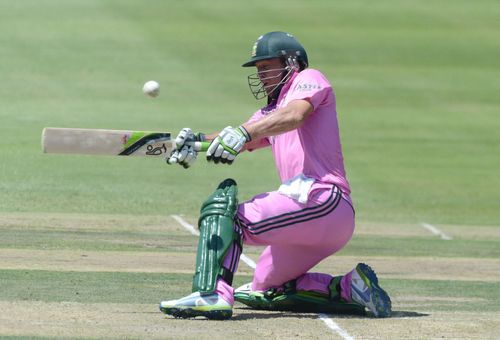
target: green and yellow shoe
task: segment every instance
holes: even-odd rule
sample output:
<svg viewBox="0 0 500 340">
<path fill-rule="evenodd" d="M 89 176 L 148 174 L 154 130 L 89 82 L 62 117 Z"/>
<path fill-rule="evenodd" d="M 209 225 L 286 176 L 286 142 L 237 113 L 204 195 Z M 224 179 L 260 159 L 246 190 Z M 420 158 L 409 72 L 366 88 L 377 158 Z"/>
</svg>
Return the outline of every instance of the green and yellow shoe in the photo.
<svg viewBox="0 0 500 340">
<path fill-rule="evenodd" d="M 176 318 L 193 318 L 198 316 L 202 316 L 214 320 L 225 320 L 232 317 L 232 306 L 218 295 L 215 293 L 207 295 L 201 295 L 198 291 L 183 298 L 176 300 L 164 301 L 160 302 L 159 309 L 165 314 L 174 316 Z"/>
<path fill-rule="evenodd" d="M 378 284 L 378 279 L 371 267 L 363 263 L 359 263 L 353 272 L 351 283 L 351 292 L 352 300 L 369 309 L 373 313 L 375 317 L 389 317 L 391 314 L 391 301 L 388 295 Z"/>
</svg>

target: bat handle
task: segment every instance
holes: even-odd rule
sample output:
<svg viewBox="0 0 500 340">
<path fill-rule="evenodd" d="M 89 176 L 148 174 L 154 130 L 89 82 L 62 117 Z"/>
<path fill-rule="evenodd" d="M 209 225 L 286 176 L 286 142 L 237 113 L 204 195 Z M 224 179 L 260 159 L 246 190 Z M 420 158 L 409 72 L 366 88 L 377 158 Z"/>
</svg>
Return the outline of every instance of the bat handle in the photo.
<svg viewBox="0 0 500 340">
<path fill-rule="evenodd" d="M 197 142 L 189 141 L 191 142 L 186 142 L 187 145 L 189 145 L 193 146 L 194 150 L 198 152 L 205 152 L 207 151 L 210 144 L 210 142 Z M 167 160 L 167 161 L 169 164 L 173 164 L 177 163 L 177 160 L 175 159 L 171 160 Z"/>
<path fill-rule="evenodd" d="M 210 144 L 210 142 L 189 142 L 186 144 L 191 145 L 192 145 L 195 151 L 201 152 L 205 152 L 207 151 Z"/>
</svg>

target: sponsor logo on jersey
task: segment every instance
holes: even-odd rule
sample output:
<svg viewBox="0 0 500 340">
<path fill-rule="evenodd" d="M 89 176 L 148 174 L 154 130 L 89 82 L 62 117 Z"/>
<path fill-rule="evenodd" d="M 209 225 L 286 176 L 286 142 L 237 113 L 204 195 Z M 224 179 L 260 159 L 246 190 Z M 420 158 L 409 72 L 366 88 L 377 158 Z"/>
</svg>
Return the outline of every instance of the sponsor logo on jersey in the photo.
<svg viewBox="0 0 500 340">
<path fill-rule="evenodd" d="M 322 87 L 318 84 L 300 83 L 298 83 L 294 90 L 299 91 L 303 91 L 320 90 L 321 88 Z"/>
</svg>

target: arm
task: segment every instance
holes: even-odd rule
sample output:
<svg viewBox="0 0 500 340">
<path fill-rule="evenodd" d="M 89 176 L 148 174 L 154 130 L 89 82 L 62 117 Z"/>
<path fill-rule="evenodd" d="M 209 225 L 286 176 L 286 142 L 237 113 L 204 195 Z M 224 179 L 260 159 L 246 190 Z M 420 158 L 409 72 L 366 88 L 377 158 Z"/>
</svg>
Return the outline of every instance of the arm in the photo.
<svg viewBox="0 0 500 340">
<path fill-rule="evenodd" d="M 309 115 L 313 111 L 313 107 L 309 101 L 305 100 L 294 100 L 285 107 L 278 109 L 273 113 L 260 120 L 248 123 L 242 125 L 247 131 L 253 140 L 249 142 L 245 145 L 248 146 L 252 143 L 266 137 L 281 134 L 281 133 L 293 130 L 301 126 L 304 121 Z M 211 141 L 219 135 L 219 132 L 209 134 L 205 135 L 206 141 Z"/>
<path fill-rule="evenodd" d="M 271 114 L 263 118 L 253 122 L 248 122 L 237 128 L 229 126 L 222 130 L 216 138 L 211 143 L 207 151 L 207 160 L 216 163 L 222 162 L 223 163 L 231 164 L 239 153 L 247 148 L 252 148 L 252 143 L 258 143 L 264 138 L 293 130 L 301 126 L 310 113 L 313 111 L 313 105 L 306 100 L 300 99 L 291 101 L 286 107 L 277 110 Z"/>
<path fill-rule="evenodd" d="M 262 138 L 276 135 L 296 129 L 302 125 L 305 120 L 313 110 L 312 104 L 306 100 L 301 99 L 299 100 L 293 100 L 286 106 L 277 110 L 264 118 L 254 122 L 242 124 L 253 140 L 258 140 Z"/>
<path fill-rule="evenodd" d="M 217 163 L 221 162 L 231 164 L 236 156 L 242 151 L 249 149 L 258 144 L 263 138 L 276 135 L 296 129 L 302 125 L 305 120 L 313 110 L 313 106 L 308 100 L 302 99 L 298 99 L 292 101 L 286 106 L 259 120 L 246 123 L 238 128 L 227 127 L 219 133 L 212 133 L 204 136 L 204 141 L 212 141 L 207 151 L 207 160 Z M 188 152 L 187 161 L 183 161 L 185 157 L 181 150 L 176 152 L 180 155 L 175 154 L 169 158 L 178 158 L 182 161 L 181 165 L 188 167 L 196 158 L 196 154 L 190 151 L 184 150 Z"/>
</svg>

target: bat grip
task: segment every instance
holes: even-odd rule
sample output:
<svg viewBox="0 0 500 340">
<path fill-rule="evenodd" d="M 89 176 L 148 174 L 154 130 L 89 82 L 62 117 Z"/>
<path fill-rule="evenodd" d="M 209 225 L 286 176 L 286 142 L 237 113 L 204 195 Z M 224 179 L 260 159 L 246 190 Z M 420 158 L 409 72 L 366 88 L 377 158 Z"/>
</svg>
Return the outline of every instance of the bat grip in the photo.
<svg viewBox="0 0 500 340">
<path fill-rule="evenodd" d="M 185 144 L 193 147 L 195 151 L 200 152 L 205 152 L 207 151 L 210 144 L 210 142 L 189 141 L 188 141 Z M 175 159 L 171 159 L 173 160 L 167 160 L 168 165 L 169 164 L 173 164 L 177 163 L 177 160 Z"/>
<path fill-rule="evenodd" d="M 195 141 L 197 142 L 188 142 L 185 144 L 193 146 L 194 150 L 198 152 L 205 152 L 207 151 L 210 144 L 210 142 L 201 142 Z"/>
</svg>

